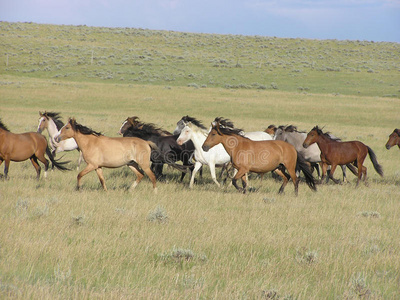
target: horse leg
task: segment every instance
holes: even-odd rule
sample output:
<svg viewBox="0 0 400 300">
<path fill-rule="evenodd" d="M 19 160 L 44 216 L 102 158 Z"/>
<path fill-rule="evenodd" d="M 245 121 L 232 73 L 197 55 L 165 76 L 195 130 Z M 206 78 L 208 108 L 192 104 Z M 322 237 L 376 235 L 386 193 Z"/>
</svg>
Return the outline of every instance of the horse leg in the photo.
<svg viewBox="0 0 400 300">
<path fill-rule="evenodd" d="M 77 184 L 76 189 L 79 190 L 80 188 L 80 184 L 82 177 L 89 173 L 90 172 L 96 169 L 97 168 L 93 166 L 88 164 L 77 176 Z"/>
<path fill-rule="evenodd" d="M 80 168 L 80 166 L 83 159 L 83 156 L 82 151 L 78 150 L 79 152 L 78 164 L 77 169 L 78 171 Z"/>
<path fill-rule="evenodd" d="M 33 155 L 30 159 L 32 164 L 34 167 L 36 171 L 37 175 L 37 180 L 41 179 L 40 178 L 41 167 L 40 166 L 38 163 L 38 161 L 36 157 L 36 156 Z M 46 175 L 45 176 L 46 178 Z"/>
<path fill-rule="evenodd" d="M 291 165 L 285 165 L 287 171 L 288 171 L 290 178 L 291 178 L 294 185 L 295 193 L 296 197 L 298 195 L 298 191 L 299 179 L 296 174 L 296 163 L 295 161 L 294 165 L 290 166 Z M 285 175 L 284 171 L 280 171 Z M 288 181 L 287 177 L 286 178 Z M 282 191 L 283 193 L 283 190 Z"/>
<path fill-rule="evenodd" d="M 324 180 L 326 176 L 328 165 L 326 163 L 322 162 L 321 163 L 322 175 L 320 181 L 321 179 L 321 184 L 325 183 L 324 182 Z M 328 179 L 329 181 L 329 176 Z"/>
<path fill-rule="evenodd" d="M 220 187 L 220 183 L 217 181 L 216 176 L 215 164 L 214 163 L 210 163 L 209 165 L 211 174 L 211 176 L 213 180 L 217 185 L 219 187 Z"/>
<path fill-rule="evenodd" d="M 130 190 L 136 189 L 135 188 L 140 182 L 143 178 L 144 177 L 143 173 L 138 170 L 140 169 L 138 169 L 132 165 L 129 165 L 129 168 L 135 173 L 136 177 L 136 181 L 131 185 Z"/>
<path fill-rule="evenodd" d="M 244 194 L 246 193 L 246 189 L 240 188 L 237 184 L 237 179 L 242 178 L 247 172 L 247 171 L 243 169 L 239 169 L 235 176 L 233 177 L 232 182 L 232 183 L 236 189 L 240 192 L 244 193 Z"/>
<path fill-rule="evenodd" d="M 248 179 L 248 175 L 247 173 L 241 177 L 243 190 L 246 191 L 247 183 Z"/>
<path fill-rule="evenodd" d="M 276 170 L 275 168 L 274 173 L 278 175 L 282 178 L 283 182 L 278 192 L 278 194 L 279 194 L 283 193 L 284 189 L 288 182 L 288 178 L 286 176 L 282 171 L 283 170 L 277 169 Z"/>
<path fill-rule="evenodd" d="M 331 166 L 331 170 L 329 176 L 329 178 L 333 181 L 334 181 L 335 184 L 339 184 L 340 182 L 340 181 L 334 178 L 333 175 L 337 166 L 336 164 L 332 164 Z"/>
<path fill-rule="evenodd" d="M 194 187 L 193 186 L 195 178 L 196 173 L 198 172 L 202 165 L 200 162 L 196 161 L 195 164 L 194 168 L 192 172 L 189 186 L 190 189 Z M 214 167 L 214 176 L 215 174 L 215 165 Z M 211 167 L 210 165 L 210 169 L 211 171 Z"/>
<path fill-rule="evenodd" d="M 150 179 L 153 185 L 153 189 L 154 193 L 157 193 L 156 181 L 156 177 L 152 171 L 151 171 L 150 167 L 146 167 L 148 168 L 142 166 L 142 168 L 143 170 Z"/>
<path fill-rule="evenodd" d="M 102 168 L 100 167 L 96 169 L 95 170 L 97 174 L 101 184 L 105 192 L 106 190 L 107 192 L 107 186 L 106 188 L 105 180 L 103 174 Z"/>
<path fill-rule="evenodd" d="M 343 175 L 343 183 L 347 183 L 348 181 L 347 182 L 346 171 L 346 165 L 341 165 L 341 167 Z"/>
<path fill-rule="evenodd" d="M 43 153 L 39 153 L 35 154 L 36 158 L 37 158 L 36 161 L 37 165 L 38 164 L 37 159 L 40 161 L 44 164 L 45 168 L 45 170 L 44 177 L 47 178 L 47 173 L 49 166 L 49 161 L 45 158 L 44 153 L 43 151 Z M 39 174 L 40 172 L 40 165 L 39 167 Z M 54 165 L 53 166 L 54 168 Z"/>
<path fill-rule="evenodd" d="M 8 173 L 10 162 L 10 160 L 8 159 L 3 160 L 5 161 L 4 174 L 5 179 L 8 179 Z"/>
</svg>

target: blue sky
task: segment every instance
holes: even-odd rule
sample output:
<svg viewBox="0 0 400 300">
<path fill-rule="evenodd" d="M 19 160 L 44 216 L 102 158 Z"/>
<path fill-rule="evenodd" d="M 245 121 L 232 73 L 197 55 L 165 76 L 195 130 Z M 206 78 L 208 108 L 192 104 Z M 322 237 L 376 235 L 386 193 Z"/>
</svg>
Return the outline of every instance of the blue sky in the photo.
<svg viewBox="0 0 400 300">
<path fill-rule="evenodd" d="M 31 22 L 53 24 L 143 28 L 162 30 L 170 30 L 187 32 L 254 35 L 298 38 L 381 41 L 400 42 L 400 0 L 213 0 L 82 0 L 0 0 L 0 21 Z"/>
</svg>

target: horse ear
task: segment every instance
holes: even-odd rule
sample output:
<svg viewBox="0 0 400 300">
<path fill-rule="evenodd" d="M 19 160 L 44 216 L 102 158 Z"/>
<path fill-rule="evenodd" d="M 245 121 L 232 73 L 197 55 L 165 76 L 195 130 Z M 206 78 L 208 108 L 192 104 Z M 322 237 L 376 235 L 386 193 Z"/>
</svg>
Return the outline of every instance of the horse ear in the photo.
<svg viewBox="0 0 400 300">
<path fill-rule="evenodd" d="M 215 127 L 214 127 L 219 135 L 223 135 L 222 134 L 220 130 L 220 126 L 219 122 L 216 122 Z"/>
<path fill-rule="evenodd" d="M 39 111 L 40 118 L 41 116 L 42 118 L 44 114 L 43 113 Z"/>
</svg>

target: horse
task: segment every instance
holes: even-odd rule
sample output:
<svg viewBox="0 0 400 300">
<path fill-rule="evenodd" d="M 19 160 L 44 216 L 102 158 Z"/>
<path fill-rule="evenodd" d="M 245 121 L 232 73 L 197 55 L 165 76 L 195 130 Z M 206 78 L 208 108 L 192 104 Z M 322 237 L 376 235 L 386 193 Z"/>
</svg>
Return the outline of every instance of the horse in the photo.
<svg viewBox="0 0 400 300">
<path fill-rule="evenodd" d="M 58 142 L 70 138 L 74 138 L 82 152 L 87 165 L 77 176 L 77 191 L 81 186 L 80 182 L 83 176 L 94 170 L 95 170 L 102 186 L 105 191 L 107 190 L 103 174 L 102 167 L 111 168 L 116 168 L 127 165 L 136 175 L 136 180 L 129 189 L 134 189 L 144 177 L 145 172 L 152 182 L 154 192 L 157 192 L 156 182 L 156 178 L 150 168 L 150 157 L 151 149 L 157 147 L 151 142 L 145 141 L 141 139 L 132 137 L 128 138 L 116 137 L 107 137 L 87 127 L 76 122 L 75 118 L 69 118 L 68 122 L 62 127 L 55 139 Z"/>
<path fill-rule="evenodd" d="M 298 193 L 298 188 L 299 180 L 296 174 L 296 167 L 303 171 L 307 184 L 312 190 L 316 190 L 314 179 L 308 166 L 300 154 L 298 154 L 294 146 L 282 141 L 268 140 L 270 141 L 253 141 L 243 136 L 243 130 L 220 125 L 225 121 L 221 118 L 216 118 L 212 124 L 211 131 L 202 145 L 202 149 L 207 152 L 217 144 L 221 143 L 230 156 L 233 165 L 238 171 L 232 180 L 232 183 L 238 191 L 246 193 L 247 182 L 245 175 L 249 172 L 253 172 L 261 174 L 272 171 L 282 177 L 283 183 L 279 189 L 279 193 L 283 193 L 284 189 L 288 182 L 290 177 L 293 182 L 296 196 Z M 238 178 L 241 178 L 243 188 L 240 188 L 237 184 Z M 285 167 L 289 174 L 285 173 Z"/>
<path fill-rule="evenodd" d="M 310 163 L 312 167 L 316 169 L 319 177 L 321 174 L 317 163 L 321 162 L 321 152 L 317 144 L 313 144 L 306 148 L 303 147 L 304 140 L 306 139 L 307 133 L 298 131 L 296 126 L 291 125 L 287 126 L 283 126 L 275 127 L 274 133 L 274 140 L 282 140 L 287 142 L 293 145 L 300 154 Z M 346 172 L 346 165 L 341 165 L 343 176 L 343 181 L 347 183 Z M 357 175 L 357 171 L 353 165 L 347 163 L 347 167 L 353 172 L 353 174 Z M 340 139 L 328 133 L 331 138 L 336 140 L 341 141 Z"/>
<path fill-rule="evenodd" d="M 273 140 L 272 139 L 271 135 L 265 132 L 261 131 L 255 131 L 253 132 L 243 132 L 243 135 L 248 138 L 254 141 L 271 140 Z M 184 128 L 187 122 L 200 122 L 198 121 L 192 117 L 188 116 L 183 116 L 181 120 L 177 122 L 177 126 L 174 131 L 173 134 L 180 134 L 182 129 Z M 230 120 L 221 118 L 220 122 L 220 126 L 234 128 L 233 124 Z M 199 127 L 203 126 L 204 125 L 199 126 L 199 125 L 195 123 L 195 125 Z"/>
<path fill-rule="evenodd" d="M 50 143 L 50 147 L 52 151 L 53 156 L 55 157 L 57 153 L 64 151 L 78 150 L 79 152 L 78 164 L 77 169 L 79 170 L 82 160 L 82 153 L 79 149 L 76 141 L 72 138 L 64 140 L 59 143 L 56 142 L 54 138 L 58 133 L 60 129 L 65 125 L 61 120 L 60 113 L 52 112 L 47 112 L 43 112 L 45 113 L 39 112 L 40 117 L 37 132 L 42 133 L 46 128 L 49 135 Z"/>
<path fill-rule="evenodd" d="M 358 186 L 359 182 L 364 174 L 364 181 L 366 184 L 367 168 L 362 165 L 368 153 L 373 164 L 374 168 L 379 175 L 383 176 L 383 168 L 378 164 L 376 156 L 372 149 L 359 141 L 354 141 L 338 142 L 337 140 L 333 139 L 327 134 L 322 132 L 322 130 L 316 125 L 307 135 L 303 145 L 306 148 L 315 143 L 317 143 L 321 151 L 322 173 L 321 181 L 325 177 L 328 165 L 331 165 L 331 171 L 328 176 L 336 183 L 339 183 L 339 180 L 334 179 L 333 175 L 337 166 L 338 165 L 357 164 L 358 170 L 358 177 L 356 186 Z"/>
<path fill-rule="evenodd" d="M 118 134 L 123 135 L 129 128 L 134 127 L 139 128 L 140 126 L 144 126 L 145 124 L 139 121 L 139 117 L 135 116 L 131 117 L 128 117 L 122 124 L 118 132 Z M 156 125 L 149 123 L 153 126 L 153 130 L 154 130 L 162 136 L 171 136 L 172 134 L 166 130 L 163 129 L 155 126 Z"/>
<path fill-rule="evenodd" d="M 194 179 L 196 174 L 203 165 L 208 165 L 210 169 L 211 176 L 214 182 L 215 182 L 219 188 L 221 184 L 217 181 L 215 169 L 216 166 L 220 166 L 225 167 L 230 161 L 230 157 L 222 145 L 218 145 L 214 147 L 207 152 L 202 151 L 202 146 L 208 134 L 208 131 L 201 122 L 191 117 L 188 117 L 192 120 L 184 124 L 186 125 L 180 130 L 180 134 L 177 140 L 178 145 L 182 145 L 190 140 L 193 142 L 195 149 L 194 154 L 195 162 L 194 169 L 192 173 L 189 188 L 193 188 Z M 175 129 L 174 133 L 177 131 Z"/>
<path fill-rule="evenodd" d="M 44 164 L 45 168 L 45 178 L 47 177 L 47 173 L 49 162 L 45 157 L 45 153 L 46 153 L 53 165 L 58 169 L 64 171 L 69 170 L 66 166 L 63 166 L 69 162 L 58 162 L 53 156 L 49 147 L 48 146 L 46 138 L 41 134 L 36 132 L 29 132 L 17 134 L 11 132 L 0 119 L 0 165 L 5 161 L 4 176 L 6 180 L 8 177 L 9 166 L 11 161 L 20 162 L 30 159 L 37 173 L 37 178 L 39 181 L 41 170 L 38 160 Z"/>
<path fill-rule="evenodd" d="M 400 129 L 394 129 L 393 133 L 391 135 L 390 133 L 389 139 L 386 144 L 385 146 L 388 151 L 391 147 L 392 147 L 396 145 L 400 148 Z"/>
<path fill-rule="evenodd" d="M 181 146 L 177 144 L 176 140 L 179 135 L 163 135 L 164 130 L 151 123 L 146 123 L 140 122 L 136 119 L 137 122 L 130 122 L 128 117 L 124 122 L 119 131 L 124 137 L 137 137 L 146 140 L 151 141 L 157 145 L 157 148 L 152 150 L 151 157 L 152 165 L 152 169 L 158 179 L 163 177 L 163 166 L 165 163 L 181 171 L 182 173 L 180 181 L 182 181 L 189 168 L 191 170 L 193 169 L 193 165 L 190 161 L 194 151 L 194 146 L 192 142 Z M 182 161 L 184 165 L 177 164 L 176 161 Z M 125 125 L 130 123 L 130 126 Z"/>
</svg>

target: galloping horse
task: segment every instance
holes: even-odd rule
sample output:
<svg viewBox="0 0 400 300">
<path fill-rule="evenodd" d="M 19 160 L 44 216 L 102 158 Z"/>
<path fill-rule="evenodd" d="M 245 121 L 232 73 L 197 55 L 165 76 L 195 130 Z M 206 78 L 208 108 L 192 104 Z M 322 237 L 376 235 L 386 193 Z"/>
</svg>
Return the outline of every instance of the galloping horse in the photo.
<svg viewBox="0 0 400 300">
<path fill-rule="evenodd" d="M 74 118 L 70 118 L 64 127 L 61 128 L 59 135 L 55 137 L 56 143 L 69 138 L 74 138 L 82 152 L 87 165 L 77 176 L 77 188 L 79 191 L 81 178 L 88 173 L 95 170 L 98 176 L 104 190 L 107 191 L 103 174 L 102 167 L 111 168 L 115 168 L 127 165 L 136 174 L 137 178 L 130 188 L 134 189 L 144 176 L 143 170 L 153 183 L 153 188 L 156 193 L 156 177 L 150 169 L 150 159 L 151 147 L 157 147 L 152 143 L 135 137 L 125 138 L 119 137 L 115 138 L 103 136 L 102 134 L 80 124 L 78 124 Z"/>
<path fill-rule="evenodd" d="M 52 152 L 54 156 L 58 153 L 64 151 L 78 150 L 80 155 L 79 156 L 77 169 L 79 170 L 82 159 L 82 153 L 79 149 L 76 141 L 72 138 L 64 140 L 59 143 L 55 142 L 55 136 L 57 136 L 59 131 L 64 125 L 64 124 L 61 120 L 60 114 L 55 112 L 45 112 L 43 113 L 39 112 L 40 117 L 37 132 L 42 133 L 46 128 L 49 135 L 50 141 L 50 145 Z"/>
<path fill-rule="evenodd" d="M 306 148 L 303 147 L 303 143 L 307 136 L 307 133 L 298 131 L 296 126 L 291 125 L 287 126 L 280 126 L 277 128 L 275 128 L 274 140 L 282 140 L 287 142 L 293 145 L 300 154 L 317 170 L 318 176 L 320 176 L 319 168 L 317 163 L 321 161 L 321 152 L 317 144 L 313 144 Z M 343 176 L 343 182 L 347 182 L 346 173 L 346 165 L 341 165 Z M 351 164 L 347 164 L 347 166 L 353 174 L 357 175 L 357 171 L 355 167 Z M 340 139 L 328 133 L 329 137 L 337 141 L 341 141 Z"/>
<path fill-rule="evenodd" d="M 187 122 L 181 131 L 177 141 L 178 145 L 182 145 L 190 140 L 193 142 L 195 149 L 194 153 L 195 163 L 194 169 L 192 174 L 189 187 L 192 189 L 196 173 L 201 169 L 202 165 L 208 165 L 210 169 L 212 179 L 216 183 L 219 188 L 220 184 L 217 180 L 216 176 L 215 167 L 218 166 L 225 167 L 230 161 L 230 157 L 221 144 L 217 145 L 211 149 L 207 152 L 203 151 L 202 146 L 208 134 L 208 130 L 202 125 L 202 123 L 194 118 L 191 118 L 191 121 Z"/>
<path fill-rule="evenodd" d="M 329 176 L 335 183 L 339 183 L 339 180 L 334 179 L 333 176 L 337 165 L 344 165 L 352 163 L 357 164 L 358 170 L 358 174 L 357 187 L 364 173 L 364 181 L 366 180 L 367 168 L 362 165 L 368 153 L 377 173 L 381 176 L 383 176 L 383 169 L 378 163 L 375 154 L 372 149 L 361 142 L 357 141 L 338 142 L 338 141 L 331 138 L 319 128 L 316 125 L 307 135 L 303 145 L 306 148 L 315 143 L 317 143 L 321 151 L 322 173 L 321 182 L 326 175 L 328 165 L 331 165 L 331 171 Z"/>
<path fill-rule="evenodd" d="M 177 144 L 176 140 L 179 135 L 167 135 L 166 131 L 151 123 L 145 123 L 138 121 L 138 117 L 134 117 L 126 119 L 118 132 L 125 137 L 136 137 L 144 140 L 153 142 L 158 147 L 152 150 L 151 157 L 152 165 L 152 169 L 158 179 L 163 177 L 163 165 L 167 164 L 182 172 L 181 182 L 188 170 L 193 170 L 193 165 L 190 161 L 194 151 L 194 146 L 192 142 L 187 143 L 181 146 Z M 182 161 L 184 165 L 177 164 L 176 161 Z"/>
<path fill-rule="evenodd" d="M 225 149 L 231 157 L 232 164 L 238 171 L 232 180 L 233 185 L 241 192 L 245 193 L 247 184 L 245 175 L 249 172 L 253 172 L 262 174 L 271 171 L 273 171 L 283 178 L 283 183 L 279 190 L 279 194 L 283 192 L 289 178 L 293 181 L 296 196 L 298 192 L 298 185 L 299 181 L 296 174 L 296 167 L 303 171 L 307 184 L 312 190 L 316 190 L 315 183 L 310 170 L 302 157 L 297 152 L 293 146 L 283 141 L 253 141 L 247 138 L 242 135 L 243 130 L 232 128 L 219 126 L 225 121 L 221 118 L 216 118 L 212 124 L 212 128 L 202 147 L 205 152 L 221 142 Z M 241 177 L 243 188 L 239 188 L 236 182 Z M 286 173 L 282 165 L 285 167 L 289 174 Z"/>
<path fill-rule="evenodd" d="M 47 141 L 45 137 L 39 133 L 34 132 L 30 132 L 18 134 L 11 133 L 7 127 L 3 123 L 0 118 L 0 166 L 3 161 L 5 162 L 4 175 L 7 180 L 10 161 L 21 162 L 30 159 L 37 173 L 37 179 L 40 178 L 41 167 L 38 163 L 38 160 L 45 165 L 45 177 L 47 177 L 47 172 L 49 164 L 48 160 L 45 157 L 45 152 L 54 166 L 60 170 L 70 170 L 63 165 L 69 162 L 59 162 L 55 160 L 47 144 Z"/>
<path fill-rule="evenodd" d="M 393 133 L 389 136 L 389 139 L 386 144 L 386 149 L 388 149 L 388 150 L 392 147 L 396 145 L 400 148 L 400 129 L 394 129 Z"/>
</svg>

